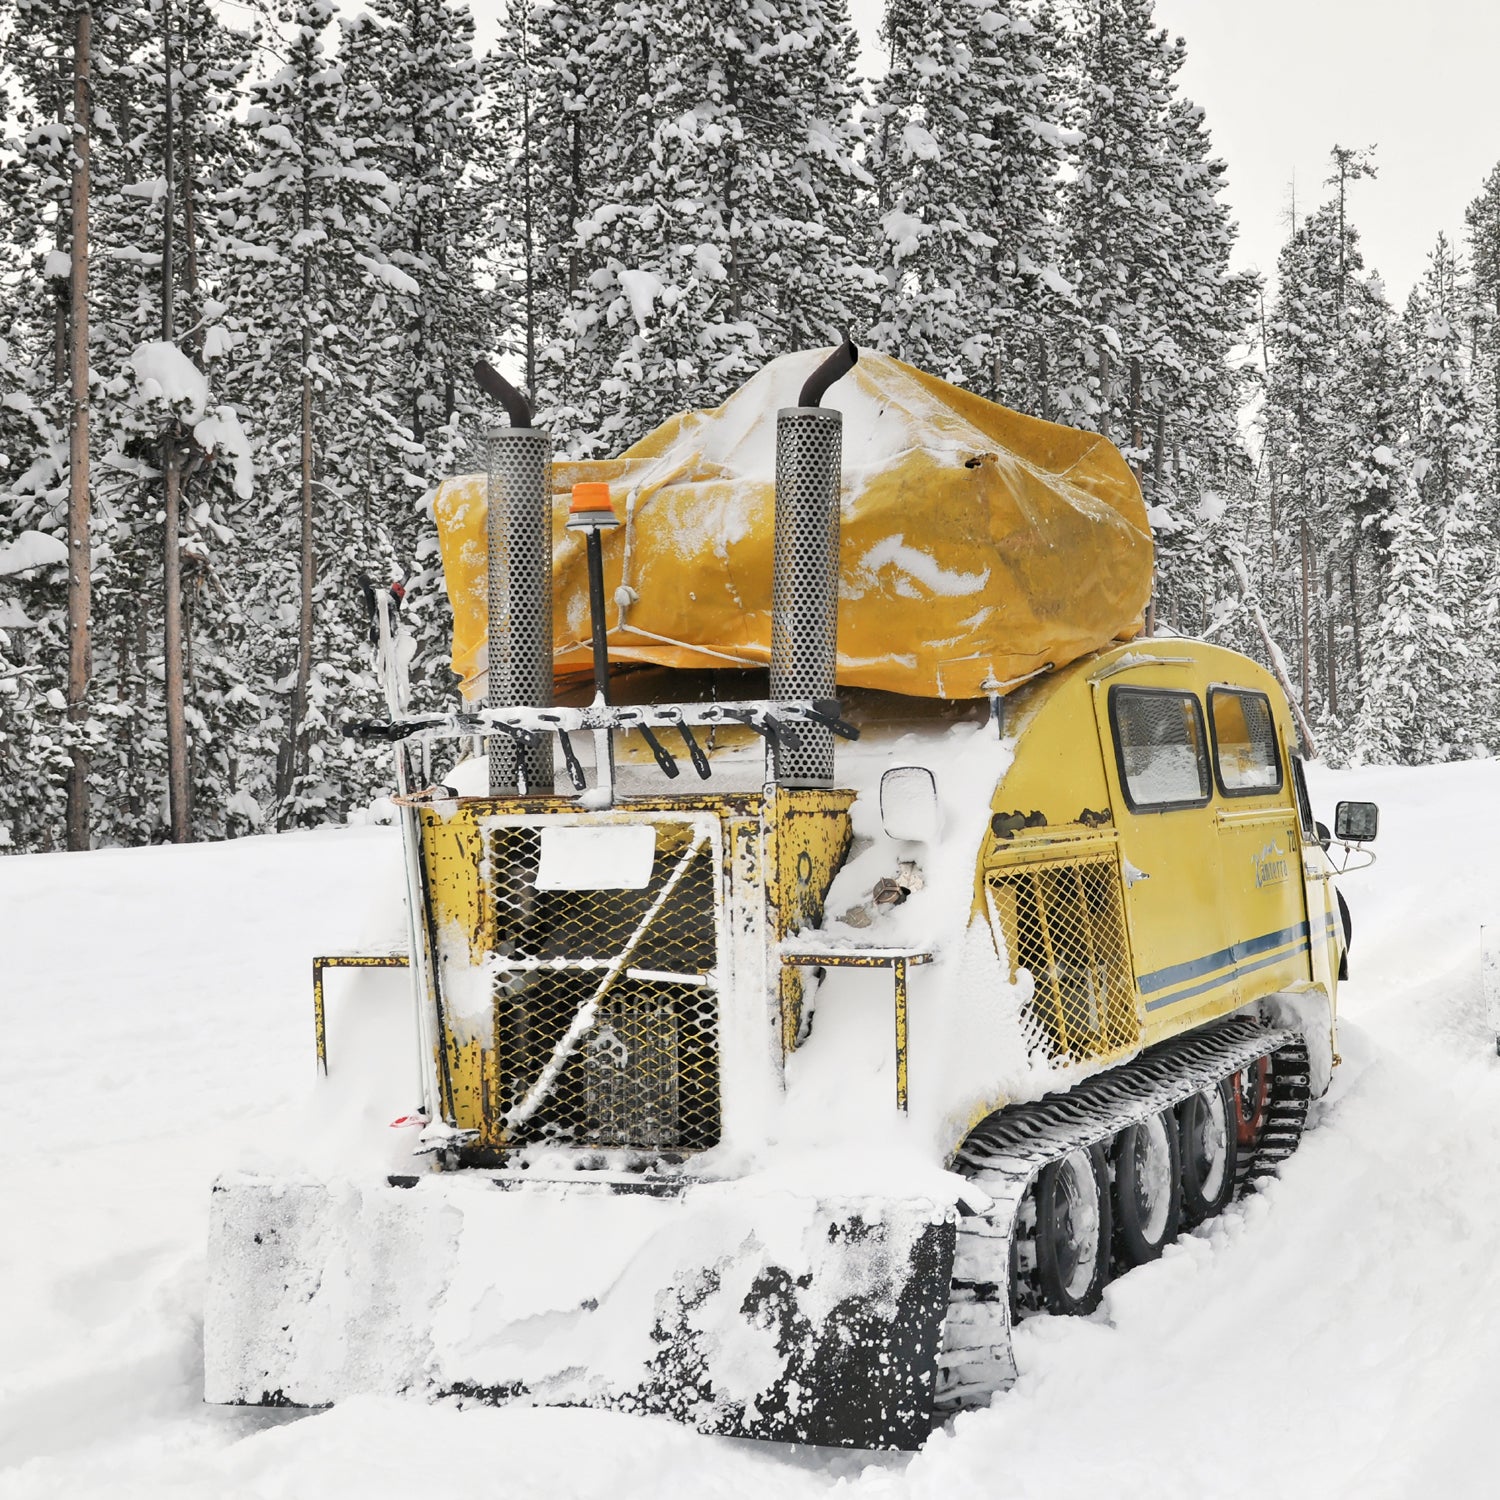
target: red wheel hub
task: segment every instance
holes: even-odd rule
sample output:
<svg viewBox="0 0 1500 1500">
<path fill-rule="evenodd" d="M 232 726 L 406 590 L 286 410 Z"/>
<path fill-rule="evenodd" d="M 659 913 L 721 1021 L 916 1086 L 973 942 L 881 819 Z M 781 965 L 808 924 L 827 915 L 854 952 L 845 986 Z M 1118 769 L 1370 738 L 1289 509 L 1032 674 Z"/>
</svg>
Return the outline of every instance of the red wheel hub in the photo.
<svg viewBox="0 0 1500 1500">
<path fill-rule="evenodd" d="M 1237 1139 L 1240 1147 L 1249 1147 L 1255 1144 L 1264 1123 L 1270 1092 L 1270 1060 L 1263 1057 L 1249 1064 L 1234 1075 L 1233 1083 L 1235 1106 Z"/>
</svg>

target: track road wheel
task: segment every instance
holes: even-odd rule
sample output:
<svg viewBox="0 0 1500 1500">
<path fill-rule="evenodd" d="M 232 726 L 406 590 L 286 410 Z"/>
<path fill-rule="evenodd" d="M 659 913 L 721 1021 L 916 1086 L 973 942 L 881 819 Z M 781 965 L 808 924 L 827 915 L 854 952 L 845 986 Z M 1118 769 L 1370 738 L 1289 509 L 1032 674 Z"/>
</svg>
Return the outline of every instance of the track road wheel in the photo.
<svg viewBox="0 0 1500 1500">
<path fill-rule="evenodd" d="M 1177 1121 L 1173 1110 L 1166 1110 L 1121 1131 L 1115 1139 L 1113 1156 L 1114 1174 L 1114 1251 L 1126 1269 L 1155 1260 L 1178 1234 L 1181 1212 L 1181 1184 Z"/>
<path fill-rule="evenodd" d="M 1181 1213 L 1183 1227 L 1190 1228 L 1220 1213 L 1233 1197 L 1238 1146 L 1234 1091 L 1227 1078 L 1212 1087 L 1188 1098 L 1179 1107 L 1179 1151 L 1181 1163 Z"/>
<path fill-rule="evenodd" d="M 1271 1063 L 1269 1057 L 1263 1057 L 1250 1063 L 1232 1076 L 1237 1142 L 1241 1155 L 1255 1150 L 1264 1127 L 1271 1094 Z"/>
<path fill-rule="evenodd" d="M 1086 1314 L 1096 1309 L 1109 1274 L 1111 1220 L 1106 1159 L 1101 1146 L 1075 1151 L 1041 1169 L 1035 1189 L 1035 1271 L 1037 1290 L 1046 1309 L 1057 1314 Z"/>
</svg>

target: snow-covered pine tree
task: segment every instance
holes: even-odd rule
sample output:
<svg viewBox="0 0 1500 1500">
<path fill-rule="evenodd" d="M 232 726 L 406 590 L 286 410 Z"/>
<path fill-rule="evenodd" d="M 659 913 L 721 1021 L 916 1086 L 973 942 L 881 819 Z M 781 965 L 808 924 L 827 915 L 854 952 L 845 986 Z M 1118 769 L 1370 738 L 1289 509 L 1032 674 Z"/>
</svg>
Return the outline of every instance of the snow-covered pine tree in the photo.
<svg viewBox="0 0 1500 1500">
<path fill-rule="evenodd" d="M 69 125 L 72 93 L 70 15 L 44 0 L 15 0 L 0 13 L 0 216 L 0 474 L 0 849 L 21 851 L 62 847 L 68 757 L 63 722 L 67 676 L 66 575 L 69 307 Z"/>
<path fill-rule="evenodd" d="M 271 798 L 280 827 L 342 812 L 377 775 L 366 758 L 351 755 L 335 729 L 340 709 L 360 687 L 369 688 L 357 578 L 341 551 L 364 520 L 362 486 L 371 470 L 369 412 L 357 379 L 369 355 L 371 299 L 400 288 L 404 274 L 385 261 L 377 241 L 389 208 L 389 182 L 350 123 L 351 101 L 344 67 L 324 51 L 323 37 L 334 15 L 331 0 L 301 0 L 278 44 L 286 64 L 253 87 L 245 124 L 254 151 L 252 169 L 226 199 L 227 231 L 238 266 L 229 312 L 246 333 L 238 397 L 256 411 L 262 481 L 247 521 L 258 551 L 253 567 L 264 617 L 252 646 L 257 675 L 287 700 L 286 714 L 267 723 L 281 737 Z"/>
<path fill-rule="evenodd" d="M 863 273 L 850 205 L 860 192 L 852 42 L 844 0 L 771 0 L 749 9 L 728 0 L 655 0 L 616 7 L 589 58 L 597 87 L 589 107 L 613 109 L 610 137 L 602 143 L 571 245 L 581 272 L 547 364 L 553 424 L 583 453 L 617 450 L 672 412 L 718 400 L 774 354 L 812 339 L 832 341 L 839 327 L 858 321 Z"/>
<path fill-rule="evenodd" d="M 1328 617 L 1325 628 L 1327 659 L 1331 663 L 1320 742 L 1337 753 L 1346 727 L 1358 714 L 1366 684 L 1366 650 L 1376 622 L 1389 569 L 1387 521 L 1408 480 L 1401 405 L 1404 351 L 1399 322 L 1386 299 L 1384 286 L 1377 275 L 1349 278 L 1344 297 L 1342 356 L 1335 371 L 1330 395 L 1341 424 L 1343 469 L 1336 471 L 1339 512 L 1337 529 L 1321 538 Z"/>
<path fill-rule="evenodd" d="M 1046 10 L 1029 0 L 962 0 L 938 8 L 910 0 L 889 0 L 883 21 L 891 65 L 877 87 L 871 145 L 880 206 L 874 259 L 883 280 L 876 345 L 978 392 L 1035 414 L 1048 415 L 1052 405 L 1046 331 L 1067 288 L 1059 270 L 1059 232 L 1053 210 L 1063 137 L 1053 79 L 1056 68 L 1055 39 Z"/>
<path fill-rule="evenodd" d="M 1225 168 L 1214 157 L 1203 111 L 1179 95 L 1177 79 L 1186 47 L 1155 25 L 1152 0 L 1072 0 L 1063 15 L 1072 103 L 1066 179 L 1060 191 L 1065 273 L 1076 295 L 1060 307 L 1052 329 L 1059 416 L 1104 432 L 1121 446 L 1141 479 L 1158 525 L 1159 560 L 1155 623 L 1199 630 L 1216 618 L 1229 578 L 1204 560 L 1218 553 L 1213 531 L 1236 518 L 1249 483 L 1234 417 L 1247 392 L 1230 362 L 1231 350 L 1244 340 L 1254 282 L 1228 270 L 1234 229 L 1221 198 Z"/>
<path fill-rule="evenodd" d="M 227 537 L 220 510 L 249 476 L 203 449 L 192 454 L 192 475 L 178 493 L 179 622 L 171 652 L 163 641 L 164 561 L 162 439 L 183 413 L 167 411 L 137 370 L 136 352 L 171 333 L 202 357 L 224 352 L 224 338 L 204 323 L 217 266 L 209 207 L 214 175 L 227 176 L 236 82 L 248 64 L 245 41 L 221 27 L 205 0 L 157 0 L 151 5 L 99 16 L 94 54 L 95 137 L 92 158 L 90 344 L 95 375 L 94 496 L 104 545 L 97 551 L 94 599 L 92 762 L 97 834 L 104 841 L 149 839 L 165 823 L 163 689 L 175 700 L 183 782 L 197 787 L 201 817 L 194 821 L 180 796 L 177 836 L 225 831 L 226 788 L 215 772 L 231 729 L 244 721 L 243 684 L 231 649 L 233 602 L 215 571 Z M 212 428 L 215 448 L 238 445 L 238 425 L 231 415 Z M 166 59 L 171 53 L 173 85 L 168 109 Z"/>
<path fill-rule="evenodd" d="M 367 572 L 380 583 L 404 579 L 404 617 L 419 637 L 412 686 L 419 702 L 445 682 L 450 620 L 439 569 L 424 565 L 434 539 L 418 508 L 443 477 L 466 468 L 471 460 L 464 421 L 474 408 L 471 372 L 475 351 L 490 347 L 489 325 L 494 299 L 477 277 L 483 209 L 475 178 L 486 149 L 477 112 L 482 75 L 473 51 L 473 25 L 467 11 L 445 0 L 393 0 L 340 23 L 340 58 L 347 90 L 346 127 L 387 184 L 372 202 L 373 249 L 357 261 L 368 290 L 360 308 L 353 357 L 341 365 L 343 441 L 328 450 L 328 481 L 348 492 L 359 522 L 353 533 L 329 537 L 328 567 L 347 580 Z"/>
<path fill-rule="evenodd" d="M 1367 689 L 1349 738 L 1348 754 L 1357 762 L 1420 764 L 1445 757 L 1449 748 L 1440 708 L 1463 690 L 1464 643 L 1455 637 L 1455 623 L 1446 606 L 1440 581 L 1439 542 L 1424 522 L 1420 497 L 1409 489 L 1386 519 L 1389 568 L 1385 595 L 1377 620 Z"/>
<path fill-rule="evenodd" d="M 1311 719 L 1327 719 L 1330 675 L 1339 669 L 1327 653 L 1328 621 L 1339 607 L 1325 563 L 1324 549 L 1346 546 L 1350 509 L 1358 493 L 1350 456 L 1373 458 L 1373 449 L 1361 439 L 1359 413 L 1340 401 L 1340 394 L 1358 391 L 1347 367 L 1359 351 L 1350 334 L 1348 284 L 1364 270 L 1357 232 L 1346 213 L 1341 221 L 1337 203 L 1325 204 L 1297 225 L 1278 258 L 1277 292 L 1266 326 L 1266 395 L 1261 415 L 1267 507 L 1261 557 L 1272 628 L 1287 645 L 1297 673 L 1303 712 Z"/>
<path fill-rule="evenodd" d="M 388 179 L 388 214 L 376 224 L 388 288 L 406 297 L 403 304 L 388 302 L 377 316 L 396 325 L 381 347 L 394 414 L 416 442 L 433 448 L 433 475 L 449 472 L 454 455 L 442 438 L 458 408 L 460 387 L 467 387 L 475 350 L 488 347 L 488 300 L 472 275 L 481 236 L 474 182 L 481 69 L 474 55 L 474 28 L 467 7 L 450 0 L 373 0 L 369 10 L 346 30 L 346 54 L 356 32 L 366 33 L 358 67 L 349 58 L 350 122 L 369 143 L 369 153 Z"/>
<path fill-rule="evenodd" d="M 1483 437 L 1484 459 L 1482 469 L 1490 523 L 1500 535 L 1500 164 L 1489 173 L 1481 190 L 1465 211 L 1471 282 L 1471 359 L 1475 412 Z"/>
<path fill-rule="evenodd" d="M 1446 754 L 1472 753 L 1472 747 L 1494 738 L 1490 712 L 1494 694 L 1493 643 L 1482 641 L 1483 598 L 1498 563 L 1494 531 L 1482 521 L 1479 492 L 1479 434 L 1469 387 L 1467 335 L 1472 323 L 1463 268 L 1446 236 L 1440 233 L 1422 276 L 1409 299 L 1404 317 L 1408 358 L 1406 403 L 1409 461 L 1415 509 L 1436 540 L 1435 584 L 1447 615 L 1451 639 L 1447 648 L 1458 664 L 1452 672 L 1454 692 L 1435 694 L 1429 707 L 1430 733 Z"/>
<path fill-rule="evenodd" d="M 1155 351 L 1154 397 L 1142 418 L 1132 422 L 1132 438 L 1150 454 L 1139 466 L 1146 493 L 1165 524 L 1158 527 L 1157 580 L 1152 612 L 1153 624 L 1188 633 L 1206 631 L 1238 593 L 1237 579 L 1223 567 L 1224 548 L 1241 535 L 1254 483 L 1237 417 L 1254 388 L 1255 368 L 1234 356 L 1245 341 L 1257 287 L 1253 277 L 1230 271 L 1235 228 L 1222 201 L 1225 165 L 1214 157 L 1203 111 L 1189 100 L 1173 99 L 1163 130 L 1169 167 L 1161 185 L 1174 246 L 1160 312 L 1162 334 Z M 1254 654 L 1264 654 L 1258 634 L 1243 623 L 1229 638 Z"/>
<path fill-rule="evenodd" d="M 1062 210 L 1066 241 L 1066 273 L 1077 294 L 1073 318 L 1059 328 L 1060 409 L 1067 419 L 1097 428 L 1121 445 L 1138 470 L 1147 459 L 1144 419 L 1161 377 L 1156 356 L 1166 332 L 1164 314 L 1173 253 L 1165 187 L 1174 165 L 1165 135 L 1182 54 L 1154 24 L 1152 0 L 1077 0 L 1068 15 L 1076 143 L 1068 155 L 1073 174 L 1062 190 Z"/>
</svg>

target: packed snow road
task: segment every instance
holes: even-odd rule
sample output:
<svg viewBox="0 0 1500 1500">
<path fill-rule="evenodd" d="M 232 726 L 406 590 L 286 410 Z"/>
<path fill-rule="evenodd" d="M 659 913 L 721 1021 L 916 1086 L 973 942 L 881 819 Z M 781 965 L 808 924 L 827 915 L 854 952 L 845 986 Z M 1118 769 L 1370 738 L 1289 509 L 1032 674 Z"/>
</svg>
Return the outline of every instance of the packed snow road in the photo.
<svg viewBox="0 0 1500 1500">
<path fill-rule="evenodd" d="M 198 847 L 0 860 L 0 1086 L 6 1147 L 0 1222 L 0 1496 L 408 1497 L 412 1495 L 583 1496 L 962 1496 L 1478 1496 L 1493 1493 L 1493 1431 L 1500 1400 L 1500 1069 L 1478 989 L 1478 925 L 1500 919 L 1500 762 L 1320 775 L 1313 790 L 1321 817 L 1339 796 L 1373 797 L 1383 808 L 1378 865 L 1343 882 L 1354 913 L 1353 979 L 1343 993 L 1342 1065 L 1303 1145 L 1275 1182 L 1113 1287 L 1090 1320 L 1031 1319 L 1016 1336 L 1023 1379 L 988 1411 L 964 1416 L 915 1455 L 853 1455 L 704 1438 L 663 1421 L 581 1411 L 469 1409 L 365 1399 L 316 1415 L 219 1409 L 201 1405 L 201 1307 L 208 1186 L 216 1170 L 292 1119 L 312 1077 L 309 956 L 381 943 L 401 864 L 391 830 L 361 829 Z"/>
</svg>

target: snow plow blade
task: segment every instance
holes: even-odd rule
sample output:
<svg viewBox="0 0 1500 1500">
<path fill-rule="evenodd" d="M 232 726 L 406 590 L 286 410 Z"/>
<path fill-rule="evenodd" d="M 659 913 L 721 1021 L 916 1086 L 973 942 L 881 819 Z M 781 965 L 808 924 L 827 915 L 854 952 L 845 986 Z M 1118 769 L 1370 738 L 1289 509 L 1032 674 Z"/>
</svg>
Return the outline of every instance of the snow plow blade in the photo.
<svg viewBox="0 0 1500 1500">
<path fill-rule="evenodd" d="M 731 1183 L 694 1183 L 665 1195 L 626 1183 L 512 1183 L 466 1173 L 425 1175 L 409 1186 L 234 1177 L 216 1183 L 212 1199 L 205 1329 L 205 1399 L 230 1404 L 323 1405 L 360 1393 L 454 1396 L 540 1405 L 583 1405 L 664 1414 L 707 1433 L 860 1448 L 914 1448 L 931 1431 L 937 1358 L 951 1280 L 955 1233 L 952 1209 L 920 1199 L 815 1199 Z"/>
</svg>

